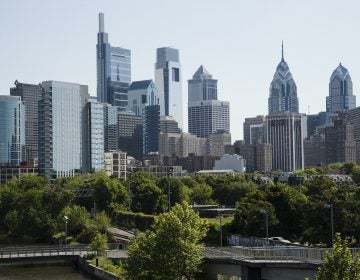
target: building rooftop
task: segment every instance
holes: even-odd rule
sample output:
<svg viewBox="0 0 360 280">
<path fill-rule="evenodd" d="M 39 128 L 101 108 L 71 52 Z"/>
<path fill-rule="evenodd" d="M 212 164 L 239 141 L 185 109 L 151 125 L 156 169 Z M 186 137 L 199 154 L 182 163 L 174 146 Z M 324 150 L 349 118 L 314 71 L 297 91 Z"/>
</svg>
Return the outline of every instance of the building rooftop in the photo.
<svg viewBox="0 0 360 280">
<path fill-rule="evenodd" d="M 146 89 L 147 89 L 152 82 L 152 80 L 143 80 L 139 81 L 136 81 L 132 82 L 130 86 L 129 91 L 133 90 Z"/>
</svg>

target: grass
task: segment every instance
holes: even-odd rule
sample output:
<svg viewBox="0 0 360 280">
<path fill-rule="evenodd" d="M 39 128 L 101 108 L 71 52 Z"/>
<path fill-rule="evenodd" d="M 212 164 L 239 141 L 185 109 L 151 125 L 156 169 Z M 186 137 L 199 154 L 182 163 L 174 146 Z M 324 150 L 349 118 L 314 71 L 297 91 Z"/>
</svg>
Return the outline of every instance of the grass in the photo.
<svg viewBox="0 0 360 280">
<path fill-rule="evenodd" d="M 218 218 L 202 218 L 204 219 L 210 224 L 215 224 L 219 225 L 220 223 L 220 219 Z M 228 216 L 226 217 L 222 217 L 222 225 L 224 225 L 232 222 L 234 218 L 233 216 Z"/>
</svg>

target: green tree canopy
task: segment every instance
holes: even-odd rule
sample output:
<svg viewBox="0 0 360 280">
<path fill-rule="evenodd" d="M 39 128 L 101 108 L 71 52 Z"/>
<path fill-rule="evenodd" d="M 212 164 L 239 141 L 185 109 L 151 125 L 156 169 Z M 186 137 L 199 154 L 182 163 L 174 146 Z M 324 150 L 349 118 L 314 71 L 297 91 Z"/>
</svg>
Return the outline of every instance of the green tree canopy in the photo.
<svg viewBox="0 0 360 280">
<path fill-rule="evenodd" d="M 197 271 L 202 260 L 203 246 L 200 242 L 202 238 L 206 235 L 207 229 L 206 222 L 199 218 L 198 214 L 193 211 L 186 202 L 174 206 L 170 212 L 162 214 L 157 218 L 151 230 L 137 236 L 130 245 L 128 255 L 126 266 L 129 279 L 154 279 L 165 280 L 172 279 L 176 280 L 187 279 L 192 279 Z"/>
<path fill-rule="evenodd" d="M 335 240 L 333 248 L 333 252 L 327 254 L 325 260 L 325 264 L 321 267 L 319 269 L 317 276 L 317 280 L 360 280 L 360 261 L 359 256 L 353 257 L 348 246 L 348 243 L 346 239 L 342 240 L 340 234 L 337 234 Z"/>
</svg>

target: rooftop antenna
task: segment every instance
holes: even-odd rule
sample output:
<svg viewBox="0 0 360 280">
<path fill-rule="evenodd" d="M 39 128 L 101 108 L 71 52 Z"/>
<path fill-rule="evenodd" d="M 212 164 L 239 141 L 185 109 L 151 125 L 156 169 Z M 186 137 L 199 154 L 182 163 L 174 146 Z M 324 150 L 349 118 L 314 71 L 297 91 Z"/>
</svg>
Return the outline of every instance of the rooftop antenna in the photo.
<svg viewBox="0 0 360 280">
<path fill-rule="evenodd" d="M 284 61 L 284 48 L 283 39 L 282 42 L 282 61 Z"/>
<path fill-rule="evenodd" d="M 99 13 L 99 33 L 103 33 L 104 31 L 104 13 Z"/>
<path fill-rule="evenodd" d="M 308 105 L 308 116 L 310 113 L 310 105 Z"/>
</svg>

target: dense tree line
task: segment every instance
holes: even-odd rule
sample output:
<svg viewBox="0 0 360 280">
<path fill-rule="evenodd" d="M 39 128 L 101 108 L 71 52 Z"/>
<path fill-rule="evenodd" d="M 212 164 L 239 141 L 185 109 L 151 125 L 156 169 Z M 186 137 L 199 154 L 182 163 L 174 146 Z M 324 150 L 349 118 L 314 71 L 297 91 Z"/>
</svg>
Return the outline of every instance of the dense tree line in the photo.
<svg viewBox="0 0 360 280">
<path fill-rule="evenodd" d="M 117 216 L 113 213 L 130 212 L 157 215 L 168 211 L 169 191 L 171 208 L 177 203 L 202 204 L 216 204 L 237 207 L 233 222 L 224 228 L 225 233 L 237 233 L 242 235 L 263 237 L 265 233 L 265 210 L 269 218 L 269 232 L 271 236 L 282 236 L 293 241 L 306 242 L 312 244 L 331 243 L 331 230 L 330 211 L 323 205 L 333 204 L 335 231 L 347 237 L 360 238 L 360 190 L 357 184 L 360 180 L 360 167 L 353 164 L 331 164 L 327 169 L 311 168 L 297 173 L 308 177 L 301 186 L 291 186 L 284 184 L 262 184 L 255 180 L 253 175 L 196 175 L 179 178 L 169 177 L 156 178 L 146 173 L 134 173 L 126 182 L 111 178 L 102 173 L 98 173 L 60 179 L 50 182 L 46 178 L 35 176 L 26 176 L 18 180 L 13 180 L 7 184 L 0 186 L 0 230 L 14 237 L 28 237 L 36 241 L 49 241 L 64 231 L 64 215 L 69 216 L 69 234 L 75 236 L 78 241 L 89 242 L 98 232 L 103 233 L 104 229 L 100 223 L 109 223 L 109 218 Z M 354 183 L 335 184 L 330 178 L 324 175 L 329 170 L 352 176 Z M 77 197 L 73 192 L 80 189 L 94 189 L 91 197 Z M 97 219 L 89 214 L 94 205 L 99 214 Z"/>
</svg>

